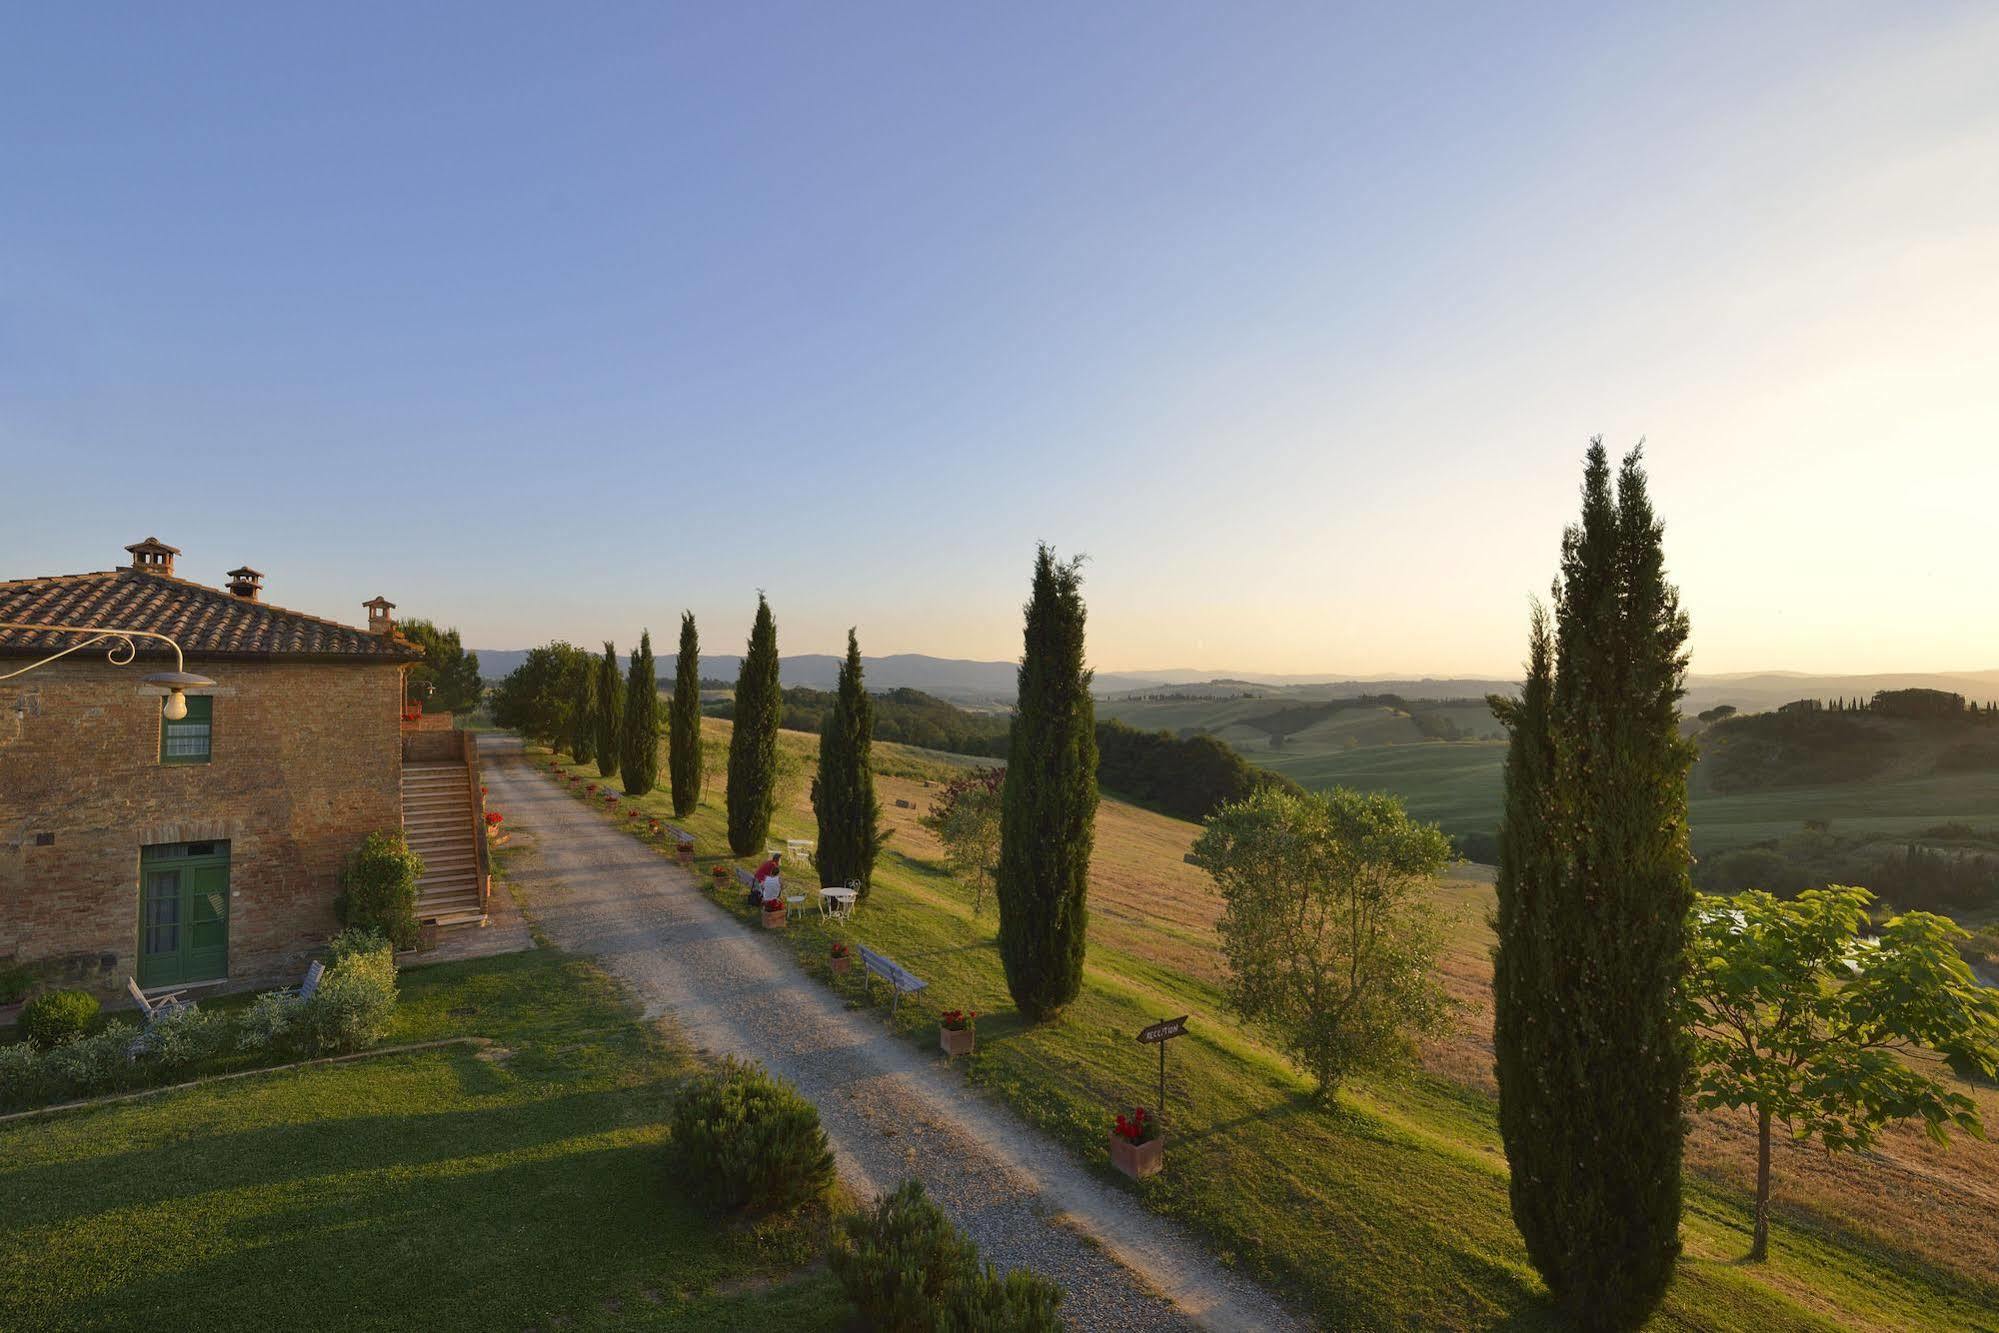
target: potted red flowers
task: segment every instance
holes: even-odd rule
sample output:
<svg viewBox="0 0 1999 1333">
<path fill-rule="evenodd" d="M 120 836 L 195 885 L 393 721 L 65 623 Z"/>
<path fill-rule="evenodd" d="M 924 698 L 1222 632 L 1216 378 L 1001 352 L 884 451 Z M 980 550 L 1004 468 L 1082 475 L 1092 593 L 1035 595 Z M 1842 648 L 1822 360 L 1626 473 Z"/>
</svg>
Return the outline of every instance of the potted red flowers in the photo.
<svg viewBox="0 0 1999 1333">
<path fill-rule="evenodd" d="M 939 1046 L 948 1057 L 969 1054 L 974 1048 L 976 1011 L 954 1010 L 940 1014 Z"/>
<path fill-rule="evenodd" d="M 725 865 L 717 864 L 712 869 L 712 876 L 718 886 L 726 882 L 730 877 L 730 872 Z"/>
<path fill-rule="evenodd" d="M 783 928 L 786 924 L 785 902 L 779 898 L 764 902 L 762 912 L 762 925 L 768 929 Z"/>
<path fill-rule="evenodd" d="M 676 848 L 677 858 L 682 865 L 691 865 L 695 855 L 695 842 L 690 838 L 678 841 Z"/>
<path fill-rule="evenodd" d="M 842 941 L 834 941 L 830 947 L 830 963 L 833 973 L 844 973 L 850 970 L 852 959 L 846 943 Z"/>
<path fill-rule="evenodd" d="M 1109 1142 L 1113 1165 L 1129 1177 L 1138 1179 L 1157 1173 L 1163 1166 L 1163 1137 L 1153 1116 L 1143 1106 L 1134 1107 L 1129 1117 L 1123 1113 L 1117 1114 Z"/>
</svg>

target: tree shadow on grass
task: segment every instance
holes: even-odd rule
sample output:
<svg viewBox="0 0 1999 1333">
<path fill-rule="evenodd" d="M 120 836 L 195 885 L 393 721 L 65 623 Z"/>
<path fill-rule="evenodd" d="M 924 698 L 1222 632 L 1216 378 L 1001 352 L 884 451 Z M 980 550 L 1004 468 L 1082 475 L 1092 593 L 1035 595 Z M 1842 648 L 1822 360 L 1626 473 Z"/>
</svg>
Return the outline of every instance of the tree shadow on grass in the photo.
<svg viewBox="0 0 1999 1333">
<path fill-rule="evenodd" d="M 752 1272 L 790 1270 L 817 1248 L 810 1228 L 732 1225 L 684 1199 L 656 1144 L 584 1145 L 548 1141 L 545 1153 L 499 1163 L 294 1189 L 282 1187 L 190 1207 L 179 1222 L 175 1244 L 135 1245 L 118 1217 L 72 1230 L 69 1260 L 0 1295 L 0 1320 L 32 1314 L 37 1327 L 140 1326 L 158 1311 L 173 1310 L 177 1325 L 204 1329 L 281 1328 L 324 1323 L 346 1328 L 520 1328 L 592 1310 L 611 1300 L 633 1302 L 649 1291 L 675 1301 Z M 95 1249 L 130 1246 L 118 1265 L 81 1282 L 67 1268 Z"/>
<path fill-rule="evenodd" d="M 456 1159 L 534 1150 L 632 1126 L 635 1107 L 665 1103 L 673 1081 L 504 1101 L 494 1105 L 438 1112 L 349 1114 L 328 1108 L 310 1082 L 336 1098 L 343 1091 L 325 1076 L 349 1074 L 353 1066 L 337 1066 L 294 1076 L 301 1086 L 252 1088 L 239 1081 L 213 1093 L 202 1090 L 92 1113 L 99 1130 L 117 1133 L 115 1118 L 146 1117 L 129 1132 L 146 1147 L 77 1156 L 62 1162 L 0 1170 L 0 1193 L 7 1197 L 9 1227 L 56 1226 L 105 1213 L 186 1201 L 209 1193 L 266 1188 L 359 1172 L 422 1169 Z M 173 1102 L 202 1097 L 263 1097 L 273 1094 L 295 1107 L 298 1120 L 215 1134 L 175 1134 L 150 1113 L 176 1114 Z M 493 1073 L 469 1051 L 440 1054 L 455 1066 L 471 1065 L 461 1078 L 476 1081 Z"/>
</svg>

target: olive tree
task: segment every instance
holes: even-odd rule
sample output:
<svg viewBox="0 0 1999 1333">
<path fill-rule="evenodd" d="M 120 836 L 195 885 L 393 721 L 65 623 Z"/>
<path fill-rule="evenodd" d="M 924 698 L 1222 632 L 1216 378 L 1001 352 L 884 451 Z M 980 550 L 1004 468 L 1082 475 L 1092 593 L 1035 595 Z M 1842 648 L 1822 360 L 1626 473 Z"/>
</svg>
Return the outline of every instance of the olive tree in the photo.
<svg viewBox="0 0 1999 1333">
<path fill-rule="evenodd" d="M 1451 857 L 1448 840 L 1436 826 L 1415 822 L 1395 797 L 1343 790 L 1302 794 L 1267 787 L 1212 814 L 1194 848 L 1194 860 L 1214 876 L 1226 904 L 1219 928 L 1229 972 L 1224 998 L 1237 1015 L 1271 1033 L 1317 1081 L 1322 1098 L 1350 1074 L 1395 1068 L 1411 1061 L 1417 1037 L 1441 1032 L 1453 1008 L 1436 975 L 1441 940 L 1439 912 L 1425 890 Z"/>
<path fill-rule="evenodd" d="M 1687 1021 L 1693 1033 L 1698 1106 L 1753 1110 L 1758 1120 L 1758 1164 L 1750 1260 L 1762 1261 L 1767 1255 L 1773 1125 L 1781 1125 L 1799 1142 L 1815 1140 L 1829 1152 L 1865 1150 L 1887 1124 L 1919 1117 L 1931 1139 L 1943 1144 L 1951 1127 L 1983 1138 L 1977 1103 L 1943 1078 L 1937 1057 L 1964 1075 L 1999 1073 L 1999 992 L 1980 985 L 1954 947 L 1967 934 L 1945 917 L 1914 911 L 1871 927 L 1868 912 L 1874 896 L 1862 887 L 1832 886 L 1783 900 L 1761 891 L 1695 899 Z"/>
<path fill-rule="evenodd" d="M 1000 845 L 1002 796 L 1006 770 L 1004 766 L 982 768 L 948 783 L 927 812 L 919 818 L 919 823 L 938 837 L 954 874 L 972 886 L 974 917 L 980 917 L 995 875 Z"/>
</svg>

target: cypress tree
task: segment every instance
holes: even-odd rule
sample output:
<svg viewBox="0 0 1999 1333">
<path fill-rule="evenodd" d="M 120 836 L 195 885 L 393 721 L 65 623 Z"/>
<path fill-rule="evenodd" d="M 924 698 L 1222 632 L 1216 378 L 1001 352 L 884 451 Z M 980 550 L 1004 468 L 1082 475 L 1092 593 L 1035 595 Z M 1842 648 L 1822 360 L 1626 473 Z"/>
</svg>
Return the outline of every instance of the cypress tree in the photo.
<svg viewBox="0 0 1999 1333">
<path fill-rule="evenodd" d="M 1060 563 L 1044 545 L 1038 551 L 1030 600 L 1025 609 L 1024 648 L 1002 800 L 1001 846 L 995 887 L 1000 917 L 999 944 L 1009 989 L 1022 1014 L 1032 1022 L 1054 1017 L 1079 991 L 1085 953 L 1086 895 L 1097 802 L 1097 754 L 1090 672 L 1084 664 L 1085 608 L 1080 593 L 1079 561 Z"/>
<path fill-rule="evenodd" d="M 702 764 L 699 656 L 698 632 L 692 612 L 683 612 L 676 668 L 676 682 L 670 710 L 669 749 L 669 774 L 674 815 L 681 818 L 690 815 L 698 805 L 702 786 Z"/>
<path fill-rule="evenodd" d="M 839 673 L 836 699 L 821 728 L 818 767 L 812 790 L 818 828 L 817 867 L 824 882 L 839 884 L 858 880 L 863 897 L 870 887 L 873 868 L 886 834 L 880 823 L 881 808 L 875 794 L 871 757 L 874 706 L 863 684 L 863 669 L 855 631 L 850 629 L 847 655 Z"/>
<path fill-rule="evenodd" d="M 575 674 L 575 688 L 571 706 L 569 748 L 574 761 L 579 765 L 589 764 L 595 753 L 596 711 L 595 664 L 584 656 Z"/>
<path fill-rule="evenodd" d="M 620 764 L 625 795 L 634 797 L 646 795 L 656 786 L 657 777 L 659 733 L 659 700 L 649 630 L 642 630 L 641 642 L 628 664 L 621 741 Z"/>
<path fill-rule="evenodd" d="M 597 667 L 596 734 L 595 746 L 600 778 L 614 778 L 619 773 L 623 684 L 613 643 L 605 640 L 604 655 Z"/>
<path fill-rule="evenodd" d="M 734 855 L 743 857 L 761 850 L 768 834 L 775 798 L 777 733 L 782 709 L 776 627 L 766 600 L 760 591 L 757 612 L 737 682 L 726 791 L 729 844 Z"/>
<path fill-rule="evenodd" d="M 1496 708 L 1511 732 L 1495 918 L 1495 1053 L 1513 1213 L 1532 1259 L 1556 1299 L 1579 1327 L 1634 1328 L 1659 1305 L 1679 1254 L 1682 1106 L 1688 1052 L 1678 1018 L 1691 901 L 1685 788 L 1693 748 L 1678 735 L 1678 702 L 1683 693 L 1687 622 L 1664 572 L 1661 526 L 1651 510 L 1640 449 L 1625 458 L 1613 496 L 1607 455 L 1594 439 L 1586 463 L 1581 521 L 1565 533 L 1551 642 L 1547 619 L 1537 608 L 1523 698 Z"/>
</svg>

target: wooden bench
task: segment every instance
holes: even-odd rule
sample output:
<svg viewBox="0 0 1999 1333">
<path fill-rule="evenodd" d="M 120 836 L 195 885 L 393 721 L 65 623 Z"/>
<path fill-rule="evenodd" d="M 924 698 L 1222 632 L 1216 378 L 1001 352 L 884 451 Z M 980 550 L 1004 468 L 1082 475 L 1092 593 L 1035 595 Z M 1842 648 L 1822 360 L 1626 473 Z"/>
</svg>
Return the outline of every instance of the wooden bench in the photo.
<svg viewBox="0 0 1999 1333">
<path fill-rule="evenodd" d="M 892 960 L 863 946 L 857 946 L 864 966 L 864 975 L 869 977 L 880 976 L 893 987 L 892 1015 L 896 1012 L 902 993 L 912 993 L 927 988 L 927 982 L 913 975 Z"/>
<path fill-rule="evenodd" d="M 677 858 L 682 865 L 691 865 L 693 861 L 695 842 L 694 836 L 689 832 L 671 823 L 665 823 L 661 826 L 675 844 Z"/>
</svg>

